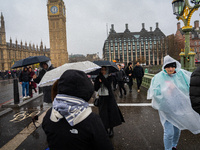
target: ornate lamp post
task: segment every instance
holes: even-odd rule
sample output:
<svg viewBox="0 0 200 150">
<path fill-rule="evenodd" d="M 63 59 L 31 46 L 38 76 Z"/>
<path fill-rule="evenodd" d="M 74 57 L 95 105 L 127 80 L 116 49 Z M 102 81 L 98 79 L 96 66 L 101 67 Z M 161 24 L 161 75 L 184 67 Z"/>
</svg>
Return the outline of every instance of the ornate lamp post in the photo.
<svg viewBox="0 0 200 150">
<path fill-rule="evenodd" d="M 184 24 L 184 27 L 182 27 L 182 31 L 185 32 L 185 49 L 180 53 L 181 59 L 181 64 L 182 68 L 187 70 L 189 71 L 193 71 L 195 66 L 195 62 L 194 58 L 195 54 L 192 50 L 191 52 L 190 43 L 190 33 L 192 30 L 192 26 L 190 25 L 190 21 L 193 14 L 200 6 L 200 4 L 199 6 L 200 0 L 191 0 L 191 4 L 192 3 L 196 4 L 192 7 L 189 3 L 188 0 L 173 0 L 172 4 L 173 10 L 174 15 L 176 15 L 178 20 L 182 20 Z"/>
</svg>

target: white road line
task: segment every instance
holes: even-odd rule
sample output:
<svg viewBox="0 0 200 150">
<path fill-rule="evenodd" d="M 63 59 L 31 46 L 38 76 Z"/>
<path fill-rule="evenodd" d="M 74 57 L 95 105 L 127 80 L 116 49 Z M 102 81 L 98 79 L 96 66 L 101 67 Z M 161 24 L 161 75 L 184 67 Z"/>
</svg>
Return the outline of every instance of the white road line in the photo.
<svg viewBox="0 0 200 150">
<path fill-rule="evenodd" d="M 11 140 L 2 147 L 1 150 L 15 150 L 31 133 L 35 131 L 36 128 L 35 127 L 32 122 L 31 124 L 30 124 L 26 127 L 18 134 Z M 40 126 L 43 120 L 44 115 L 45 117 L 46 112 L 48 109 L 40 115 L 37 122 L 36 121 L 36 126 Z"/>
<path fill-rule="evenodd" d="M 118 106 L 152 106 L 151 103 L 118 103 Z M 94 106 L 94 104 L 89 104 L 90 107 Z"/>
</svg>

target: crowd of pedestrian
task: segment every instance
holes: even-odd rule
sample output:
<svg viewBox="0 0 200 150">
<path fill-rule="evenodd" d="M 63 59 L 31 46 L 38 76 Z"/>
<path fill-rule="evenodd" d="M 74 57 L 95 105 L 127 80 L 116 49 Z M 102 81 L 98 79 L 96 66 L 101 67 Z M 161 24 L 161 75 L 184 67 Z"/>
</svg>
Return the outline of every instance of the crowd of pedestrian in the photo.
<svg viewBox="0 0 200 150">
<path fill-rule="evenodd" d="M 21 70 L 0 70 L 0 78 L 1 80 L 10 79 L 18 77 L 19 73 L 20 75 Z"/>
<path fill-rule="evenodd" d="M 128 85 L 129 93 L 132 93 L 133 80 L 136 80 L 137 84 L 137 91 L 139 94 L 144 74 L 143 68 L 140 64 L 140 62 L 136 62 L 135 66 L 130 62 L 125 68 L 123 64 L 117 64 L 119 71 L 111 74 L 110 75 L 108 66 L 101 66 L 100 72 L 93 83 L 84 72 L 76 70 L 68 70 L 64 72 L 60 78 L 55 82 L 53 86 L 48 86 L 43 88 L 44 98 L 44 102 L 54 104 L 47 112 L 43 120 L 42 127 L 47 137 L 48 146 L 51 150 L 64 149 L 103 150 L 114 150 L 113 146 L 110 140 L 114 135 L 114 127 L 121 125 L 125 121 L 119 107 L 118 106 L 113 91 L 116 92 L 117 87 L 119 88 L 120 98 L 127 95 L 126 83 Z M 181 131 L 186 129 L 190 131 L 194 134 L 200 133 L 200 99 L 199 101 L 200 96 L 199 92 L 200 88 L 200 67 L 198 68 L 192 73 L 185 70 L 181 69 L 181 64 L 177 61 L 169 56 L 165 56 L 162 70 L 152 78 L 150 87 L 148 91 L 147 98 L 152 100 L 152 107 L 159 111 L 160 121 L 164 130 L 163 138 L 165 150 L 176 150 Z M 24 67 L 23 71 L 20 72 L 19 77 L 20 84 L 22 84 L 22 92 L 24 98 L 31 97 L 33 88 L 37 92 L 36 87 L 36 83 L 39 83 L 46 72 L 54 69 L 50 62 L 51 61 L 40 63 L 41 69 L 39 73 L 31 68 Z M 98 105 L 99 115 L 93 113 L 88 103 L 95 91 L 98 93 Z M 7 74 L 12 76 L 12 72 L 7 71 Z"/>
</svg>

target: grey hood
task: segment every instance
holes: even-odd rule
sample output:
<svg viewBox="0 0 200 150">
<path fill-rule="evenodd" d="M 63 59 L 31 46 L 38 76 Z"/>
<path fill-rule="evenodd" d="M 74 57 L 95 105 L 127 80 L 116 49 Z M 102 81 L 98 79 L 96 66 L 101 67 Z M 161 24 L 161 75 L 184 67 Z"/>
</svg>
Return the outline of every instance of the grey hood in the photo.
<svg viewBox="0 0 200 150">
<path fill-rule="evenodd" d="M 47 71 L 51 65 L 51 61 L 49 60 L 50 61 L 40 63 L 40 67 L 44 69 L 42 65 L 42 63 L 46 63 L 48 66 L 48 67 Z"/>
</svg>

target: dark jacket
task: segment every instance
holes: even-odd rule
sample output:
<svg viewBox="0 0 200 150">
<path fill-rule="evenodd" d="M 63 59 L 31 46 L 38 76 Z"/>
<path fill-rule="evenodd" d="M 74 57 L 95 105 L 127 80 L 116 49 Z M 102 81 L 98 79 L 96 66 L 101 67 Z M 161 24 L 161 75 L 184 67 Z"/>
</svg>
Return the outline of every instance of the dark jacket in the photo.
<svg viewBox="0 0 200 150">
<path fill-rule="evenodd" d="M 47 103 L 52 103 L 51 96 L 51 92 L 52 86 L 45 86 L 47 87 L 43 87 L 43 93 L 44 95 L 43 96 L 44 100 L 43 101 Z M 44 69 L 40 70 L 39 74 L 37 78 L 33 80 L 35 83 L 39 83 L 46 72 L 51 70 L 55 68 L 51 65 L 49 66 L 47 70 Z"/>
<path fill-rule="evenodd" d="M 61 121 L 55 123 L 50 120 L 51 111 L 53 109 L 51 109 L 49 110 L 48 110 L 43 120 L 42 127 L 45 132 L 47 136 L 47 141 L 49 145 L 50 150 L 102 150 L 113 150 L 113 147 L 111 142 L 108 136 L 100 118 L 97 114 L 93 113 L 90 114 L 86 119 L 74 126 L 70 126 L 68 122 L 64 118 L 60 120 Z M 71 133 L 72 129 L 78 131 L 78 134 Z"/>
<path fill-rule="evenodd" d="M 116 73 L 116 77 L 117 81 L 123 81 L 124 77 L 125 77 L 125 73 L 124 70 L 121 69 L 120 71 Z"/>
<path fill-rule="evenodd" d="M 135 66 L 133 70 L 133 78 L 140 78 L 144 76 L 144 72 L 142 67 L 140 66 Z"/>
<path fill-rule="evenodd" d="M 99 96 L 99 107 L 98 105 L 99 110 L 99 114 L 106 129 L 115 127 L 122 124 L 122 122 L 125 122 L 121 112 L 117 104 L 113 93 L 111 87 L 112 80 L 112 76 L 108 76 L 106 79 L 101 73 L 96 77 L 94 84 L 95 91 L 98 91 L 100 87 L 100 84 L 103 84 L 99 82 L 99 79 L 101 79 L 103 83 L 107 88 L 109 92 L 109 95 L 107 96 Z"/>
<path fill-rule="evenodd" d="M 26 72 L 25 69 L 23 69 L 23 70 L 20 74 L 19 78 L 19 82 L 30 82 L 30 80 L 28 70 Z"/>
<path fill-rule="evenodd" d="M 200 114 L 200 66 L 192 73 L 190 83 L 190 98 L 192 106 L 192 107 L 196 112 Z"/>
<path fill-rule="evenodd" d="M 129 83 L 128 83 L 131 87 L 133 84 L 133 68 L 128 66 L 125 70 L 126 75 L 129 77 Z M 130 77 L 129 74 L 132 74 Z"/>
</svg>

